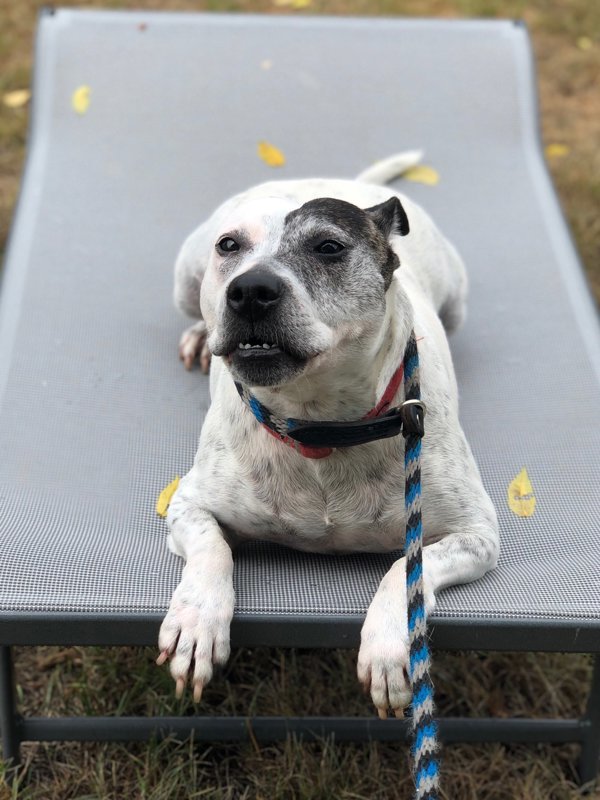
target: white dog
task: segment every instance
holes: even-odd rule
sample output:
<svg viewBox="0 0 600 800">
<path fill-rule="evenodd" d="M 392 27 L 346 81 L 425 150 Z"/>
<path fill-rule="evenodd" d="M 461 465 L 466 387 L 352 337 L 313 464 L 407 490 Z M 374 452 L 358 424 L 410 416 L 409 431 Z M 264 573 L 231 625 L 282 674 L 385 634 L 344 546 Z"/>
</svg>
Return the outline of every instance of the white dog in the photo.
<svg viewBox="0 0 600 800">
<path fill-rule="evenodd" d="M 212 355 L 210 379 L 212 402 L 204 422 L 195 463 L 178 488 L 168 511 L 169 547 L 187 561 L 160 632 L 158 664 L 168 660 L 180 695 L 189 676 L 197 702 L 216 665 L 224 663 L 230 654 L 229 630 L 234 608 L 232 545 L 243 538 L 268 540 L 310 552 L 389 551 L 402 547 L 405 532 L 403 436 L 394 436 L 331 451 L 290 446 L 290 438 L 258 421 L 266 407 L 275 420 L 353 421 L 363 419 L 393 386 L 395 406 L 403 401 L 403 387 L 393 385 L 412 329 L 418 339 L 422 396 L 428 408 L 422 460 L 424 545 L 423 569 L 426 612 L 433 610 L 437 590 L 476 579 L 496 565 L 499 547 L 497 519 L 458 419 L 457 388 L 445 332 L 459 326 L 465 314 L 466 276 L 459 256 L 424 211 L 412 201 L 379 185 L 417 160 L 415 154 L 404 154 L 376 165 L 353 181 L 319 179 L 265 183 L 227 201 L 184 242 L 175 268 L 175 301 L 184 312 L 202 319 L 182 336 L 180 355 L 189 367 L 197 356 L 205 370 Z M 357 673 L 382 717 L 390 707 L 399 715 L 410 700 L 404 558 L 399 559 L 382 579 L 363 623 Z"/>
</svg>

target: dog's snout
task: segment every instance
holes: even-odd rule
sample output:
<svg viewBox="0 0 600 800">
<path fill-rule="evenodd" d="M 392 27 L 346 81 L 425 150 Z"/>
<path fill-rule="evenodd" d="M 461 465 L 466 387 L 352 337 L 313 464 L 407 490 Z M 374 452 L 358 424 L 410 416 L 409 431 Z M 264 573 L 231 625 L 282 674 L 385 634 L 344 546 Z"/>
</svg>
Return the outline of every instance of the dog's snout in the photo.
<svg viewBox="0 0 600 800">
<path fill-rule="evenodd" d="M 227 303 L 230 309 L 240 316 L 250 321 L 254 322 L 266 316 L 280 301 L 283 293 L 283 283 L 271 270 L 256 268 L 248 271 L 233 280 L 227 290 Z"/>
</svg>

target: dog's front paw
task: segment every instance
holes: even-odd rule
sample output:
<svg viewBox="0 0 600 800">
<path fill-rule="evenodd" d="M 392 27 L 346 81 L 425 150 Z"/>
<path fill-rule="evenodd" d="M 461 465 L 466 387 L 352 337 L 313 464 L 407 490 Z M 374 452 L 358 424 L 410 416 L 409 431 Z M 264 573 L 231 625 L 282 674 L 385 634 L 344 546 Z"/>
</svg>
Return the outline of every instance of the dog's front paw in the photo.
<svg viewBox="0 0 600 800">
<path fill-rule="evenodd" d="M 201 320 L 185 330 L 180 339 L 179 346 L 179 355 L 185 366 L 189 371 L 192 368 L 195 361 L 199 360 L 201 370 L 204 374 L 208 374 L 211 358 L 211 354 L 206 342 L 207 338 L 207 328 L 205 322 Z"/>
<path fill-rule="evenodd" d="M 380 589 L 370 605 L 361 633 L 361 645 L 359 651 L 357 669 L 358 677 L 365 691 L 369 691 L 380 718 L 385 719 L 389 708 L 393 709 L 395 716 L 401 718 L 404 714 L 404 709 L 411 701 L 411 693 L 408 675 L 409 665 L 409 644 L 406 617 L 406 608 L 403 602 L 396 602 Z"/>
<path fill-rule="evenodd" d="M 211 680 L 214 664 L 224 665 L 230 654 L 230 626 L 234 605 L 233 585 L 221 586 L 217 589 L 212 585 L 209 592 L 199 581 L 184 578 L 175 591 L 167 614 L 162 624 L 159 635 L 160 654 L 156 662 L 160 665 L 170 658 L 170 671 L 176 683 L 176 695 L 181 698 L 189 675 L 192 684 L 194 701 L 199 702 L 205 685 Z"/>
</svg>

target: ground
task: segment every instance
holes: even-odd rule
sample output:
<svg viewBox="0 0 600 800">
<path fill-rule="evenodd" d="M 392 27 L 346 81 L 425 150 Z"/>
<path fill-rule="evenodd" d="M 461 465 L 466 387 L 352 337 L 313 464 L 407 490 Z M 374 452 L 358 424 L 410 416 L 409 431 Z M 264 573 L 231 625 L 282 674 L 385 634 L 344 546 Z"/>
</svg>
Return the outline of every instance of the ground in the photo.
<svg viewBox="0 0 600 800">
<path fill-rule="evenodd" d="M 273 747 L 177 745 L 172 742 L 125 745 L 84 744 L 32 745 L 25 746 L 26 770 L 17 795 L 25 800 L 121 800 L 125 797 L 144 800 L 279 798 L 366 800 L 410 798 L 406 748 L 389 745 L 335 745 L 328 741 L 305 746 L 292 742 Z M 465 17 L 475 16 L 524 18 L 531 32 L 538 72 L 543 140 L 546 145 L 563 145 L 548 151 L 549 165 L 595 297 L 600 299 L 600 98 L 597 87 L 600 74 L 600 2 L 593 0 L 297 0 L 206 0 L 199 2 L 137 0 L 136 8 L 308 14 L 312 13 Z M 146 649 L 23 648 L 17 651 L 18 694 L 25 711 L 32 714 L 101 713 L 192 713 L 192 707 L 173 699 L 170 677 L 153 666 L 154 652 Z M 589 658 L 580 655 L 436 653 L 434 674 L 440 710 L 444 715 L 579 716 L 592 670 Z M 371 713 L 369 702 L 358 693 L 354 672 L 355 652 L 315 652 L 267 650 L 235 652 L 230 664 L 205 693 L 201 712 L 291 714 Z M 569 800 L 579 796 L 574 785 L 576 746 L 453 745 L 445 748 L 443 764 L 444 797 L 470 800 Z M 34 24 L 41 3 L 0 0 L 0 95 L 29 86 Z M 0 102 L 0 247 L 3 251 L 17 194 L 25 149 L 28 107 L 10 108 Z M 3 781 L 0 761 L 0 800 L 17 796 Z M 127 8 L 127 2 L 86 3 Z M 600 798 L 598 790 L 587 797 Z"/>
</svg>

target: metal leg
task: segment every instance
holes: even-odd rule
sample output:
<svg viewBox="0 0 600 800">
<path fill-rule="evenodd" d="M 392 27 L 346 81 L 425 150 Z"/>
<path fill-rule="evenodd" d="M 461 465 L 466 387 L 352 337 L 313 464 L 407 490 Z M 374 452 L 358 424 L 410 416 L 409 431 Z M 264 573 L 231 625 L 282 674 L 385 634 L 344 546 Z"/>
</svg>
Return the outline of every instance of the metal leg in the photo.
<svg viewBox="0 0 600 800">
<path fill-rule="evenodd" d="M 17 767 L 20 761 L 20 744 L 18 731 L 14 674 L 11 649 L 9 646 L 0 646 L 0 728 L 2 740 L 2 752 L 4 761 L 11 762 L 10 766 Z"/>
<path fill-rule="evenodd" d="M 582 721 L 587 724 L 586 736 L 583 742 L 578 767 L 580 783 L 584 784 L 593 781 L 597 778 L 600 764 L 600 656 L 596 655 L 595 660 L 591 686 L 585 713 Z"/>
</svg>

